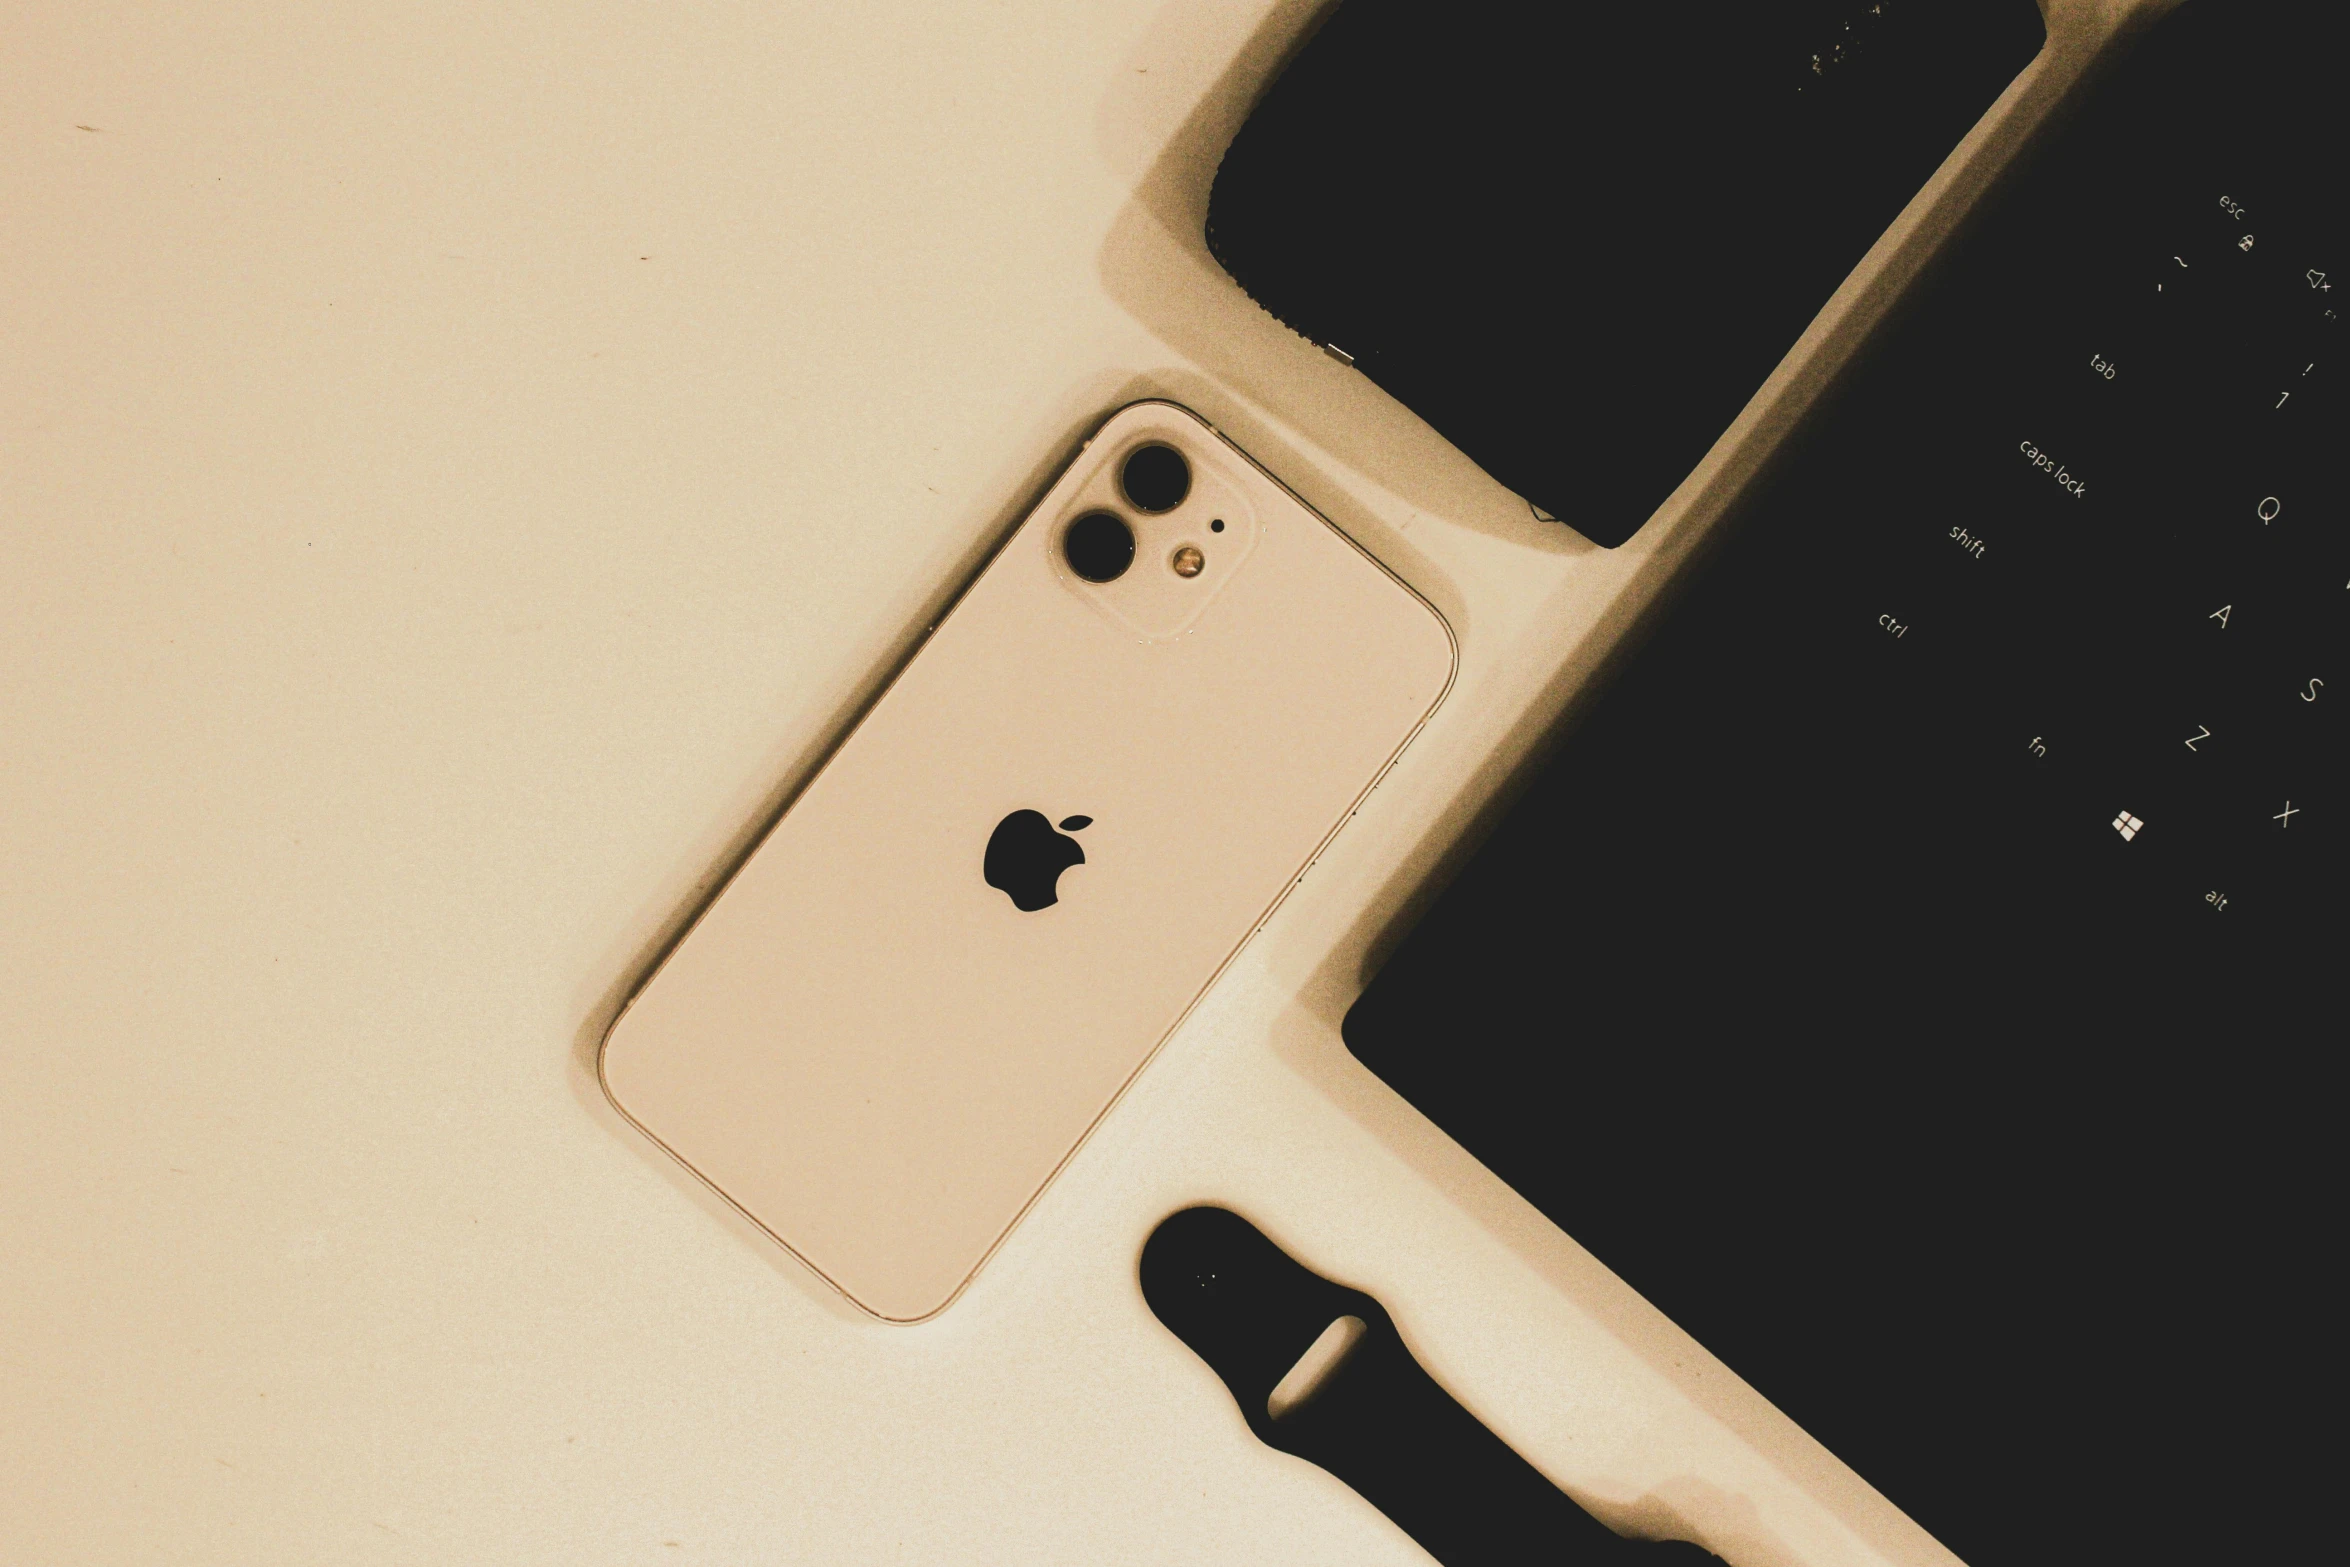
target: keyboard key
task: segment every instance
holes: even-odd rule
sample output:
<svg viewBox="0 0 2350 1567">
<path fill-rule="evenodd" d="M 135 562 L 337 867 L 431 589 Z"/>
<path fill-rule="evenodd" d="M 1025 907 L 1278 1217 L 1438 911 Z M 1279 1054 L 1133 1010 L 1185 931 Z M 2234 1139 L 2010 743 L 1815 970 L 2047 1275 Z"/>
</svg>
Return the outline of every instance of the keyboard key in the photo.
<svg viewBox="0 0 2350 1567">
<path fill-rule="evenodd" d="M 2087 854 L 2100 874 L 2198 917 L 2256 921 L 2302 897 L 2331 866 L 2350 708 L 2350 423 L 2334 265 L 2340 221 L 2315 209 L 2333 190 L 2283 175 L 2262 123 L 2176 111 L 2113 152 L 2109 173 L 2042 198 L 1951 308 L 1918 333 L 1898 379 L 1884 382 L 1860 423 L 1881 447 L 1848 542 L 1851 623 L 1882 704 L 1941 734 L 1954 764 L 1980 768 L 1986 786 L 2034 798 L 2062 852 Z"/>
</svg>

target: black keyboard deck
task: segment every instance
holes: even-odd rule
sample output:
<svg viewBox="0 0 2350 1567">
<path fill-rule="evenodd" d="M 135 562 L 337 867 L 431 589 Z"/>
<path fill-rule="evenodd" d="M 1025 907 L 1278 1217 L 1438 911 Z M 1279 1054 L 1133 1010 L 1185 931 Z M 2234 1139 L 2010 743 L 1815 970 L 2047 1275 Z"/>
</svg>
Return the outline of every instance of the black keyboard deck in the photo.
<svg viewBox="0 0 2350 1567">
<path fill-rule="evenodd" d="M 1947 705 L 1954 741 L 2011 760 L 2012 786 L 2045 794 L 2044 810 L 2158 902 L 2184 904 L 2229 921 L 2314 918 L 2339 905 L 2344 715 L 2350 713 L 2350 556 L 2341 306 L 2350 296 L 2350 254 L 2342 247 L 2339 103 L 2276 104 L 2269 94 L 2314 91 L 2304 71 L 2258 63 L 2286 39 L 2229 37 L 2199 60 L 2173 38 L 2019 201 L 1977 262 L 1950 288 L 1844 439 L 1865 441 L 1830 533 L 1861 562 L 1850 603 L 1871 656 L 1903 667 L 1894 701 Z"/>
<path fill-rule="evenodd" d="M 2127 49 L 1991 196 L 1779 462 L 1486 842 L 1385 963 L 1345 1022 L 1347 1044 L 1368 1067 L 1961 1556 L 1974 1564 L 2309 1559 L 2332 1546 L 2331 1453 L 2300 1433 L 2339 1385 L 2330 1236 L 2339 1226 L 2330 1081 L 2343 961 L 2345 627 L 2350 571 L 2340 327 L 2349 101 L 2322 4 L 2192 0 Z"/>
</svg>

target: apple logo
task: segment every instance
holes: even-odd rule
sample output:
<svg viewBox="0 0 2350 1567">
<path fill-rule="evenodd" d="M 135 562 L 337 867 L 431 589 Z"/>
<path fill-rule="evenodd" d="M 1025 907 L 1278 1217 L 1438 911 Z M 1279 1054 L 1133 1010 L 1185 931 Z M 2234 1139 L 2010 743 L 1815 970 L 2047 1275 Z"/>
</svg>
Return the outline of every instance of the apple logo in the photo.
<svg viewBox="0 0 2350 1567">
<path fill-rule="evenodd" d="M 1030 808 L 1010 812 L 996 826 L 987 845 L 983 865 L 984 881 L 1008 895 L 1017 909 L 1032 913 L 1057 903 L 1057 879 L 1067 867 L 1085 862 L 1086 857 L 1078 842 L 1065 834 L 1091 826 L 1092 818 L 1076 814 L 1061 820 L 1059 832 L 1043 814 Z"/>
</svg>

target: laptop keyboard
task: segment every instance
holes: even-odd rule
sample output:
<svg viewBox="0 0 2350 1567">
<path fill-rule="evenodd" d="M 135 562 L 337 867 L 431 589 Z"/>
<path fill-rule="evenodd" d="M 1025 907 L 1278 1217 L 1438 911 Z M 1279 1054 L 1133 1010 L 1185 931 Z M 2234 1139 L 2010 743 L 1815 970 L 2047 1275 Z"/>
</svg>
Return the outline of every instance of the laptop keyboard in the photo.
<svg viewBox="0 0 2350 1567">
<path fill-rule="evenodd" d="M 1999 237 L 1997 261 L 1954 301 L 1876 419 L 1875 483 L 1844 519 L 1861 562 L 1848 608 L 1860 657 L 1886 663 L 1890 702 L 1945 709 L 1952 744 L 2042 801 L 2043 819 L 2163 904 L 2235 923 L 2290 917 L 2323 896 L 2344 838 L 2343 729 L 2350 706 L 2350 516 L 2345 516 L 2341 307 L 2350 297 L 2350 257 L 2340 246 L 2338 173 L 2290 114 L 2264 101 L 2270 80 L 2214 64 L 2099 127 L 2089 155 L 2054 172 Z"/>
<path fill-rule="evenodd" d="M 2336 1224 L 2327 1019 L 2340 967 L 2349 522 L 2339 350 L 2350 103 L 2319 5 L 2276 0 L 2189 0 L 2127 46 L 1991 193 L 1745 500 L 1540 772 L 1383 965 L 1345 1021 L 1346 1044 L 1367 1067 L 1957 1554 L 1975 1564 L 2308 1558 L 2332 1540 L 2330 1452 L 2300 1436 L 2299 1410 L 2332 1397 L 2337 1290 L 2311 1237 Z"/>
</svg>

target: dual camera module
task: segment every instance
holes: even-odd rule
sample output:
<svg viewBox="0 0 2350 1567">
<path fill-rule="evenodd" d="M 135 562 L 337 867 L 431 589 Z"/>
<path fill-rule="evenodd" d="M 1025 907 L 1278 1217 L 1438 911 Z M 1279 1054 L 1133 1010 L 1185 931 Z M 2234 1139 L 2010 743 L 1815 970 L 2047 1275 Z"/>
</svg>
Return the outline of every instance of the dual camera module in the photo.
<svg viewBox="0 0 2350 1567">
<path fill-rule="evenodd" d="M 1110 510 L 1093 510 L 1074 520 L 1062 535 L 1062 550 L 1069 567 L 1083 580 L 1097 584 L 1112 582 L 1130 570 L 1136 554 L 1136 536 L 1126 520 Z M 1124 459 L 1117 482 L 1125 499 L 1139 511 L 1155 515 L 1172 511 L 1189 496 L 1192 484 L 1190 464 L 1176 448 L 1156 442 L 1139 446 Z M 1179 577 L 1196 577 L 1204 567 L 1205 557 L 1197 547 L 1186 544 L 1174 551 L 1168 565 Z M 1210 531 L 1221 532 L 1224 525 L 1220 519 L 1210 522 Z"/>
</svg>

